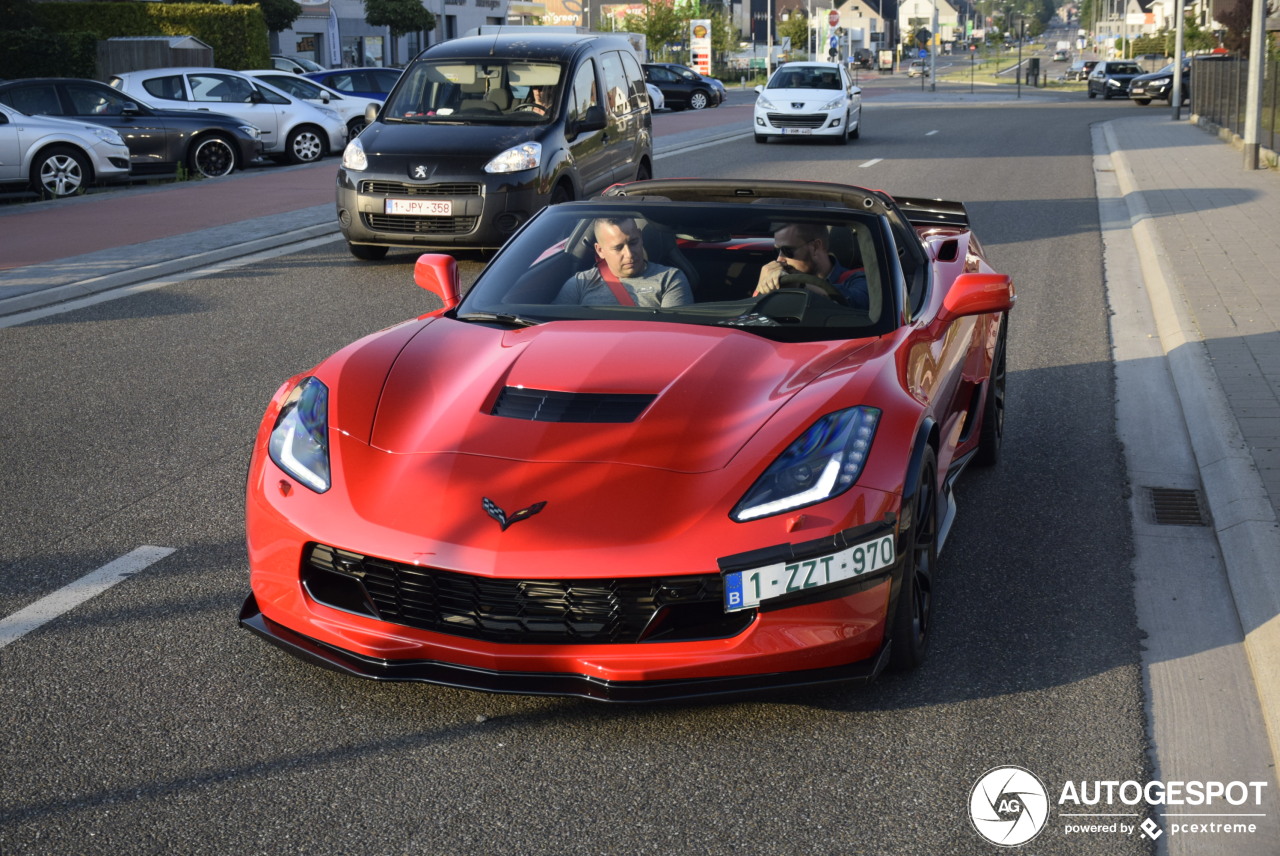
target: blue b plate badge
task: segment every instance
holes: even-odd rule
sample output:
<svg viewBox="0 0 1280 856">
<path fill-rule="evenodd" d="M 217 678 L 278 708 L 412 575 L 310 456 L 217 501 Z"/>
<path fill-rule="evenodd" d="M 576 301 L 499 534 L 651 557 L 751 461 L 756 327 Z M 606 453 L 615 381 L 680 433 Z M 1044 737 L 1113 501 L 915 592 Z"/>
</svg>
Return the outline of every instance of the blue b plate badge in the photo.
<svg viewBox="0 0 1280 856">
<path fill-rule="evenodd" d="M 869 574 L 892 565 L 895 560 L 894 538 L 891 533 L 831 554 L 789 563 L 777 563 L 757 568 L 726 574 L 724 578 L 724 606 L 726 613 L 755 607 L 764 602 L 793 593 L 819 588 Z"/>
</svg>

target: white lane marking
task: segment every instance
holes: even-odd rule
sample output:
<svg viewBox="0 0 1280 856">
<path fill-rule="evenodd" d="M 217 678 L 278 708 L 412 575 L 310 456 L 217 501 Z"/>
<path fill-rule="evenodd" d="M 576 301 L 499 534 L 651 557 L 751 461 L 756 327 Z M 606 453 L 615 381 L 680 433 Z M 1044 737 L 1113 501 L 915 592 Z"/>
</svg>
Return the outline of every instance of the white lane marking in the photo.
<svg viewBox="0 0 1280 856">
<path fill-rule="evenodd" d="M 142 546 L 56 591 L 0 621 L 0 644 L 1 648 L 76 607 L 134 574 L 175 552 L 174 547 Z"/>
<path fill-rule="evenodd" d="M 733 141 L 750 136 L 755 132 L 748 130 L 717 138 L 703 143 L 679 147 L 654 154 L 653 159 L 658 160 L 677 155 L 681 155 Z"/>
<path fill-rule="evenodd" d="M 883 158 L 876 158 L 865 162 L 859 165 L 859 168 L 865 168 L 873 166 L 883 161 Z"/>
<path fill-rule="evenodd" d="M 928 132 L 927 131 L 926 136 L 931 136 L 939 133 L 939 131 L 937 130 L 932 130 Z"/>
</svg>

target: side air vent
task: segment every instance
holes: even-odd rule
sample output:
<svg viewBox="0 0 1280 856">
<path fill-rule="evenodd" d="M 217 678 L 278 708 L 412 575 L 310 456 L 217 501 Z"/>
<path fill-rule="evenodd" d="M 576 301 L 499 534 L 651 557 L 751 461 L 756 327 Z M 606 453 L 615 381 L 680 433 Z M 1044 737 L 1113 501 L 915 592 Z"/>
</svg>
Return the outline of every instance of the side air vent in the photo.
<svg viewBox="0 0 1280 856">
<path fill-rule="evenodd" d="M 628 423 L 634 421 L 657 396 L 646 394 L 604 394 L 559 392 L 507 386 L 499 395 L 491 412 L 493 415 L 532 421 L 567 423 Z"/>
</svg>

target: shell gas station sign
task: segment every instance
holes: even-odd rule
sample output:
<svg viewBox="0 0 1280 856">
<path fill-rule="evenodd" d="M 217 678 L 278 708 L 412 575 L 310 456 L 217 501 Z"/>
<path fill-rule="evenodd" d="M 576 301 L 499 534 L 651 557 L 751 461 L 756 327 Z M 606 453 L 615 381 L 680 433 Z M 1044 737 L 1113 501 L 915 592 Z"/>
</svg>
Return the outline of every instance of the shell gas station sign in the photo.
<svg viewBox="0 0 1280 856">
<path fill-rule="evenodd" d="M 700 74 L 709 76 L 711 72 L 711 20 L 690 20 L 690 37 L 691 67 Z"/>
</svg>

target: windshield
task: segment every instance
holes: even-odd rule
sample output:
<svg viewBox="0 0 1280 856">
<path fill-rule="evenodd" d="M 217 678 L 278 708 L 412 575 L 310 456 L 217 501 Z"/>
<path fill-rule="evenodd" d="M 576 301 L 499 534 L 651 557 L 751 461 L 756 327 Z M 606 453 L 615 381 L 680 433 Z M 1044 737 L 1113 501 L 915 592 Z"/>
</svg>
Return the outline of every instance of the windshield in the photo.
<svg viewBox="0 0 1280 856">
<path fill-rule="evenodd" d="M 461 59 L 419 62 L 410 66 L 384 111 L 385 121 L 467 124 L 540 124 L 551 120 L 557 112 L 563 69 L 557 64 L 487 58 L 474 60 Z"/>
<path fill-rule="evenodd" d="M 843 209 L 820 209 L 762 201 L 739 205 L 640 200 L 565 203 L 544 210 L 500 252 L 467 295 L 455 314 L 461 319 L 487 323 L 526 324 L 604 319 L 736 327 L 780 341 L 810 341 L 865 337 L 893 330 L 901 276 L 892 256 L 884 251 L 885 226 L 877 215 Z M 763 268 L 785 273 L 774 290 L 757 295 Z"/>
<path fill-rule="evenodd" d="M 1107 67 L 1107 73 L 1114 74 L 1141 74 L 1142 70 L 1134 63 L 1109 63 Z"/>
<path fill-rule="evenodd" d="M 784 67 L 775 73 L 767 87 L 771 89 L 795 89 L 840 90 L 841 86 L 838 72 L 833 68 L 804 67 L 791 69 Z"/>
</svg>

